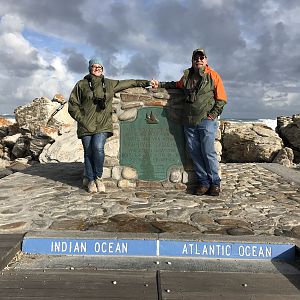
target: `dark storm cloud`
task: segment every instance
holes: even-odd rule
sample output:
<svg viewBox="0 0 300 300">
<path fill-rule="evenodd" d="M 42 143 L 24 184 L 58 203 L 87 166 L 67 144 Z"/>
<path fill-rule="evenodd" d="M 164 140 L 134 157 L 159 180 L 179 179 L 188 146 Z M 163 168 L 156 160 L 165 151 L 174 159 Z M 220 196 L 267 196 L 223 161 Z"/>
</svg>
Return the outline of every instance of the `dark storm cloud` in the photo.
<svg viewBox="0 0 300 300">
<path fill-rule="evenodd" d="M 297 26 L 297 17 L 300 12 L 300 4 L 298 0 L 256 0 L 252 1 L 236 0 L 216 1 L 188 0 L 115 1 L 77 0 L 71 1 L 51 0 L 25 0 L 21 1 L 13 0 L 8 1 L 0 0 L 2 14 L 16 14 L 21 18 L 28 29 L 49 36 L 59 37 L 64 40 L 79 43 L 101 58 L 105 69 L 105 74 L 112 77 L 131 75 L 137 78 L 147 78 L 155 76 L 162 80 L 176 80 L 180 78 L 182 71 L 191 65 L 191 53 L 195 48 L 204 47 L 207 51 L 209 64 L 222 75 L 229 98 L 224 114 L 228 116 L 259 117 L 268 117 L 275 116 L 284 112 L 288 114 L 297 113 L 298 105 L 295 100 L 299 94 L 300 58 L 300 31 Z M 63 50 L 62 57 L 68 69 L 77 74 L 86 72 L 87 59 L 85 49 L 76 49 Z M 38 62 L 37 54 L 33 50 L 20 73 L 22 77 L 42 67 Z M 5 56 L 0 59 L 0 65 L 7 67 L 6 61 L 11 61 Z M 119 65 L 120 57 L 127 57 L 128 62 Z M 19 64 L 15 63 L 10 70 L 13 75 Z M 165 70 L 158 69 L 163 65 Z M 295 90 L 291 91 L 292 86 Z"/>
<path fill-rule="evenodd" d="M 80 53 L 78 53 L 72 49 L 65 49 L 63 52 L 65 53 L 68 58 L 67 57 L 66 64 L 67 66 L 70 71 L 73 72 L 81 74 L 87 72 L 88 68 L 88 63 L 85 57 Z"/>
<path fill-rule="evenodd" d="M 26 24 L 40 32 L 57 35 L 57 36 L 66 35 L 71 37 L 80 32 L 84 27 L 80 26 L 85 22 L 82 19 L 82 14 L 81 5 L 85 3 L 80 0 L 65 1 L 55 0 L 50 1 L 44 0 L 22 0 L 24 1 L 13 0 L 9 1 L 1 0 L 0 2 L 3 12 L 7 12 L 19 15 L 26 23 Z"/>
<path fill-rule="evenodd" d="M 123 70 L 125 73 L 142 75 L 143 78 L 150 79 L 157 76 L 158 74 L 158 63 L 155 54 L 150 54 L 152 55 L 142 53 L 138 53 L 132 57 L 129 63 L 125 66 Z"/>
<path fill-rule="evenodd" d="M 9 76 L 16 77 L 26 77 L 30 76 L 33 72 L 40 69 L 41 67 L 38 61 L 38 58 L 37 51 L 33 51 L 30 53 L 22 55 L 16 56 L 8 52 L 2 51 L 0 51 L 1 55 L 1 60 L 0 65 L 2 70 L 6 70 L 7 74 L 9 74 Z"/>
</svg>

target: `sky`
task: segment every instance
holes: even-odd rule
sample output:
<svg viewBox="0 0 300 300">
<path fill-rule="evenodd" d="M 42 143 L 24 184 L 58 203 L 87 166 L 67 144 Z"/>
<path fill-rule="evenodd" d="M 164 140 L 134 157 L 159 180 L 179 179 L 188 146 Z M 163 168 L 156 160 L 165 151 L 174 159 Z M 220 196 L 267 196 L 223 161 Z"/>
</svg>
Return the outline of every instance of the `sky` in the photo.
<svg viewBox="0 0 300 300">
<path fill-rule="evenodd" d="M 105 76 L 114 79 L 157 79 L 161 81 L 176 81 L 180 79 L 184 70 L 190 67 L 192 51 L 197 48 L 205 48 L 209 65 L 221 75 L 228 97 L 228 102 L 222 114 L 222 118 L 257 119 L 255 118 L 273 119 L 279 116 L 290 116 L 300 112 L 300 0 L 125 0 L 0 0 L 0 114 L 13 114 L 14 109 L 21 105 L 27 104 L 37 97 L 45 97 L 52 99 L 56 93 L 61 93 L 67 100 L 76 82 L 84 77 L 88 72 L 88 60 L 93 57 L 99 57 L 103 63 Z"/>
</svg>

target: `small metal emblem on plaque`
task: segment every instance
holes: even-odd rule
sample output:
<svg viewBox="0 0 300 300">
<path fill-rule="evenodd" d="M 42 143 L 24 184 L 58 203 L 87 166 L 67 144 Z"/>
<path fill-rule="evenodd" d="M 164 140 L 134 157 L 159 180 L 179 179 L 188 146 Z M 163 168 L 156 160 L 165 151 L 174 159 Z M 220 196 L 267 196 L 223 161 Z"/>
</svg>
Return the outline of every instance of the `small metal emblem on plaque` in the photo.
<svg viewBox="0 0 300 300">
<path fill-rule="evenodd" d="M 150 114 L 147 114 L 146 112 L 146 119 L 145 119 L 148 124 L 158 124 L 158 122 L 159 122 L 151 110 Z"/>
</svg>

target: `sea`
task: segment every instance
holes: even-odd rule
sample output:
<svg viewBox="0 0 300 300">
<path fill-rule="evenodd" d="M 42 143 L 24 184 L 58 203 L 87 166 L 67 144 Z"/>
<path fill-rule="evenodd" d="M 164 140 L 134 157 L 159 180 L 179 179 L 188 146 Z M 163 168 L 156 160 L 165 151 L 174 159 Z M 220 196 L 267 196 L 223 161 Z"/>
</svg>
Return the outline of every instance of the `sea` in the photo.
<svg viewBox="0 0 300 300">
<path fill-rule="evenodd" d="M 277 119 L 244 119 L 226 118 L 221 118 L 221 120 L 228 121 L 236 123 L 262 123 L 269 127 L 275 131 L 275 129 L 277 125 Z"/>
<path fill-rule="evenodd" d="M 221 118 L 220 120 L 228 121 L 236 123 L 262 123 L 273 129 L 274 131 L 277 125 L 277 119 L 244 119 L 226 118 Z M 11 122 L 15 122 L 15 116 L 11 114 L 0 114 L 0 117 L 3 117 L 11 121 Z"/>
</svg>

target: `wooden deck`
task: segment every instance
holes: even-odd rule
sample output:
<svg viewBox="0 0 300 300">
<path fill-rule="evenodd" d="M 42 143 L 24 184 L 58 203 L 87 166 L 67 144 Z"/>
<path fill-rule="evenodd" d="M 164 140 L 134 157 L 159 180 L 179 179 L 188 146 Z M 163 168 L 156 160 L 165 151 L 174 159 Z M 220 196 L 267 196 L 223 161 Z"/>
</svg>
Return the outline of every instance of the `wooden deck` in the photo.
<svg viewBox="0 0 300 300">
<path fill-rule="evenodd" d="M 23 238 L 23 234 L 0 234 L 0 270 L 1 270 L 7 266 L 7 265 L 21 248 L 21 243 Z"/>
<path fill-rule="evenodd" d="M 248 299 L 264 300 L 268 299 L 272 300 L 287 299 L 300 299 L 300 275 L 289 275 L 289 278 L 281 274 L 243 273 L 205 272 L 163 272 L 161 275 L 161 288 L 163 292 L 163 299 L 173 300 L 186 299 L 190 300 L 209 299 L 215 300 L 222 299 L 234 300 L 241 299 L 243 300 Z M 165 290 L 171 290 L 167 294 Z"/>
<path fill-rule="evenodd" d="M 28 270 L 16 271 L 10 272 L 5 272 L 0 278 L 0 299 L 62 299 L 131 299 L 157 299 L 157 295 L 156 272 L 117 271 L 107 271 L 79 270 L 74 271 L 70 270 L 53 270 L 45 272 L 41 270 Z"/>
<path fill-rule="evenodd" d="M 50 300 L 63 299 L 128 299 L 133 300 L 162 299 L 175 300 L 184 299 L 188 300 L 211 299 L 226 299 L 230 300 L 245 299 L 258 300 L 300 299 L 300 271 L 288 275 L 277 272 L 270 273 L 264 272 L 259 273 L 243 272 L 211 272 L 207 271 L 197 272 L 187 272 L 155 270 L 101 270 L 92 268 L 74 269 L 69 266 L 44 270 L 36 268 L 4 268 L 19 250 L 22 235 L 0 235 L 1 272 L 0 277 L 0 300 L 46 299 Z"/>
<path fill-rule="evenodd" d="M 208 299 L 226 299 L 230 300 L 243 299 L 257 299 L 261 300 L 268 299 L 277 300 L 282 299 L 300 299 L 299 287 L 300 281 L 299 275 L 294 275 L 289 278 L 278 274 L 223 273 L 195 272 L 178 272 L 128 271 L 115 270 L 111 271 L 97 270 L 14 270 L 12 271 L 4 271 L 0 277 L 0 300 L 13 299 L 82 299 L 135 299 L 139 300 L 154 299 L 170 299 L 174 300 L 185 299 L 189 300 Z"/>
</svg>

